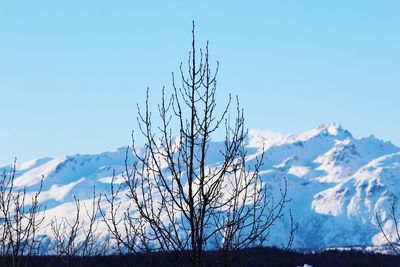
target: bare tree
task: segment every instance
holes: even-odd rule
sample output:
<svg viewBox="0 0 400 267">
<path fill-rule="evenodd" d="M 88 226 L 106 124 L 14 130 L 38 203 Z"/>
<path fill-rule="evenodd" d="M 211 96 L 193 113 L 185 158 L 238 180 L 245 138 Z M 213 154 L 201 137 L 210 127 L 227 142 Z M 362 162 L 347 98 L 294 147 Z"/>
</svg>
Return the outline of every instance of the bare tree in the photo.
<svg viewBox="0 0 400 267">
<path fill-rule="evenodd" d="M 115 172 L 114 170 L 110 186 L 111 195 L 105 195 L 105 201 L 109 206 L 107 211 L 100 209 L 100 212 L 104 222 L 107 227 L 109 232 L 116 243 L 113 250 L 119 255 L 128 254 L 135 254 L 144 251 L 149 251 L 145 247 L 141 248 L 140 245 L 146 244 L 145 237 L 144 227 L 139 220 L 135 220 L 129 215 L 131 214 L 130 205 L 124 210 L 121 207 L 121 200 L 119 200 L 120 195 L 123 184 L 115 184 Z"/>
<path fill-rule="evenodd" d="M 1 232 L 0 241 L 0 250 L 3 266 L 20 266 L 22 257 L 32 255 L 39 252 L 41 239 L 37 237 L 37 231 L 44 218 L 44 209 L 39 205 L 38 198 L 41 192 L 43 177 L 38 190 L 34 193 L 28 194 L 25 187 L 20 188 L 16 188 L 14 184 L 16 176 L 16 159 L 8 172 L 5 169 L 0 180 L 0 228 Z"/>
<path fill-rule="evenodd" d="M 391 202 L 388 212 L 384 218 L 377 213 L 375 215 L 375 220 L 382 234 L 386 241 L 386 243 L 392 250 L 395 254 L 400 255 L 400 213 L 397 207 L 397 197 L 394 196 L 392 201 Z M 386 224 L 388 223 L 392 224 L 394 230 L 394 234 L 390 235 L 386 229 L 385 231 L 385 224 Z"/>
<path fill-rule="evenodd" d="M 99 214 L 99 206 L 100 198 L 96 198 L 95 190 L 93 190 L 93 195 L 90 207 L 88 207 L 84 202 L 82 211 L 81 201 L 74 196 L 75 206 L 75 213 L 74 218 L 70 219 L 63 217 L 60 219 L 56 217 L 51 222 L 51 229 L 54 240 L 54 244 L 53 245 L 55 254 L 60 257 L 63 262 L 68 266 L 84 266 L 86 258 L 89 256 L 94 256 L 103 254 L 107 249 L 107 240 L 100 241 L 97 230 L 99 222 L 97 218 Z"/>
<path fill-rule="evenodd" d="M 181 256 L 189 253 L 191 266 L 198 266 L 202 264 L 205 251 L 213 249 L 221 251 L 224 258 L 235 250 L 265 245 L 272 226 L 282 215 L 287 201 L 287 184 L 285 180 L 277 200 L 268 194 L 265 183 L 261 180 L 260 171 L 263 164 L 264 151 L 260 151 L 259 156 L 248 163 L 245 142 L 247 131 L 244 127 L 244 117 L 237 98 L 235 115 L 232 120 L 229 114 L 231 103 L 231 96 L 218 116 L 216 96 L 218 63 L 213 73 L 209 63 L 208 42 L 205 51 L 196 51 L 195 38 L 195 27 L 193 22 L 192 41 L 192 50 L 189 54 L 187 75 L 181 63 L 180 70 L 180 85 L 177 84 L 173 74 L 173 92 L 168 98 L 163 87 L 161 102 L 158 106 L 158 115 L 161 122 L 159 126 L 154 126 L 148 90 L 144 110 L 138 106 L 138 123 L 141 135 L 146 139 L 143 149 L 135 149 L 135 142 L 132 134 L 133 145 L 132 150 L 136 160 L 131 166 L 126 159 L 126 169 L 123 175 L 125 179 L 126 195 L 131 200 L 131 205 L 125 212 L 122 220 L 117 219 L 117 211 L 120 206 L 116 201 L 121 187 L 116 188 L 112 185 L 112 194 L 107 199 L 111 208 L 111 217 L 104 218 L 119 246 L 125 246 L 130 251 L 159 251 L 175 253 L 179 252 Z M 224 127 L 225 141 L 211 144 L 214 137 Z M 212 164 L 211 158 L 218 158 L 218 165 Z"/>
</svg>

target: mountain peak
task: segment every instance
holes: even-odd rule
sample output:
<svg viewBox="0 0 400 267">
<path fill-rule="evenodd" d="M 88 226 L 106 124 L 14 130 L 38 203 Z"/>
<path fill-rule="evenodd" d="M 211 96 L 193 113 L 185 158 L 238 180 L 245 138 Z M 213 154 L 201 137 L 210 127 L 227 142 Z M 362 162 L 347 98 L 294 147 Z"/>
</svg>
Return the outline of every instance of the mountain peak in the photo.
<svg viewBox="0 0 400 267">
<path fill-rule="evenodd" d="M 298 134 L 291 134 L 285 135 L 281 133 L 277 132 L 256 130 L 257 129 L 250 129 L 248 135 L 248 147 L 260 147 L 263 145 L 267 148 L 273 146 L 294 143 L 300 141 L 307 141 L 317 137 L 333 137 L 338 140 L 352 139 L 353 137 L 351 133 L 343 128 L 341 125 L 335 122 L 330 123 L 326 123 L 322 124 L 318 127 Z"/>
<path fill-rule="evenodd" d="M 316 137 L 325 135 L 328 136 L 333 136 L 337 138 L 339 140 L 343 140 L 348 138 L 352 138 L 352 134 L 348 131 L 344 129 L 343 128 L 340 124 L 334 122 L 332 123 L 325 123 L 316 128 L 302 133 L 297 136 L 297 139 L 302 140 L 308 140 Z"/>
<path fill-rule="evenodd" d="M 322 124 L 317 128 L 322 131 L 326 131 L 332 135 L 338 135 L 339 132 L 344 131 L 342 125 L 338 123 L 334 122 L 330 123 L 326 123 Z"/>
</svg>

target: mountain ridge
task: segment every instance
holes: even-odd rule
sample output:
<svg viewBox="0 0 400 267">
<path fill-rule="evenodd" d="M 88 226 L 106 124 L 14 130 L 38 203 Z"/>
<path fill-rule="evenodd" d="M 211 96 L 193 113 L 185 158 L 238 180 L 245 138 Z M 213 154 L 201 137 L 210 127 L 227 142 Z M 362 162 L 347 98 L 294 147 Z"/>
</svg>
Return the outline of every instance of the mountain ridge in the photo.
<svg viewBox="0 0 400 267">
<path fill-rule="evenodd" d="M 245 145 L 248 152 L 246 160 L 250 163 L 265 150 L 264 163 L 261 169 L 261 177 L 274 195 L 282 186 L 284 176 L 288 183 L 288 196 L 291 200 L 287 208 L 292 210 L 293 217 L 300 224 L 292 247 L 312 250 L 336 247 L 380 247 L 386 242 L 374 223 L 375 213 L 386 215 L 387 203 L 395 196 L 400 196 L 400 148 L 389 142 L 382 141 L 373 136 L 357 139 L 347 130 L 337 123 L 330 123 L 302 133 L 286 135 L 274 132 L 257 130 L 249 130 Z M 72 209 L 74 196 L 84 201 L 90 201 L 94 187 L 98 194 L 108 194 L 111 178 L 116 173 L 116 182 L 121 182 L 121 174 L 125 168 L 126 148 L 119 148 L 114 151 L 95 154 L 76 155 L 39 159 L 17 164 L 15 186 L 20 187 L 25 186 L 29 192 L 37 189 L 44 174 L 42 195 L 40 200 L 48 209 L 42 232 L 49 226 L 51 217 L 65 215 L 65 209 Z M 284 242 L 281 237 L 290 230 L 286 216 L 272 228 L 269 245 L 279 245 Z M 218 165 L 218 156 L 210 157 L 208 163 Z M 134 160 L 133 153 L 129 152 L 128 165 Z M 213 142 L 216 151 L 220 142 Z M 11 166 L 3 166 L 0 171 L 5 170 Z M 389 225 L 385 227 L 393 232 Z"/>
</svg>

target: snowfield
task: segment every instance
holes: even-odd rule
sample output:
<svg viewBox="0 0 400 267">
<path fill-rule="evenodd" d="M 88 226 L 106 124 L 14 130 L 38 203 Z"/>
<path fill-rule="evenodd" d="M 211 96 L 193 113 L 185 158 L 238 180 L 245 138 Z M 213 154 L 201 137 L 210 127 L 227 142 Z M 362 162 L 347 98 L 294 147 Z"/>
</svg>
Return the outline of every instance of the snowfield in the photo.
<svg viewBox="0 0 400 267">
<path fill-rule="evenodd" d="M 359 139 L 353 137 L 351 133 L 336 123 L 322 125 L 315 129 L 303 133 L 286 135 L 268 131 L 250 130 L 246 143 L 248 154 L 247 160 L 250 165 L 265 148 L 264 164 L 262 168 L 262 178 L 273 195 L 278 193 L 283 184 L 283 177 L 286 177 L 288 184 L 288 197 L 292 199 L 288 206 L 299 225 L 293 245 L 294 248 L 313 250 L 329 248 L 358 247 L 379 249 L 386 242 L 375 224 L 375 214 L 385 215 L 393 196 L 400 196 L 400 148 L 389 142 L 385 142 L 372 136 Z M 45 235 L 49 235 L 50 220 L 55 217 L 74 217 L 74 195 L 89 207 L 94 187 L 97 194 L 109 194 L 111 178 L 115 170 L 117 183 L 123 182 L 121 174 L 125 167 L 126 148 L 121 148 L 115 151 L 92 155 L 75 155 L 56 158 L 45 158 L 17 164 L 15 187 L 26 187 L 29 193 L 37 190 L 44 174 L 43 189 L 40 198 L 41 204 L 46 207 L 46 218 L 40 231 Z M 286 215 L 272 230 L 269 245 L 280 245 L 285 242 L 290 224 Z M 207 164 L 218 165 L 221 159 L 218 153 L 220 142 L 215 142 Z M 105 226 L 100 223 L 97 229 L 101 233 L 101 238 L 108 238 Z M 129 206 L 129 201 L 121 193 L 122 209 Z M 384 228 L 393 233 L 395 227 L 388 222 Z M 134 160 L 131 154 L 128 165 Z M 103 201 L 102 208 L 108 208 Z M 11 166 L 4 166 L 1 171 Z"/>
</svg>

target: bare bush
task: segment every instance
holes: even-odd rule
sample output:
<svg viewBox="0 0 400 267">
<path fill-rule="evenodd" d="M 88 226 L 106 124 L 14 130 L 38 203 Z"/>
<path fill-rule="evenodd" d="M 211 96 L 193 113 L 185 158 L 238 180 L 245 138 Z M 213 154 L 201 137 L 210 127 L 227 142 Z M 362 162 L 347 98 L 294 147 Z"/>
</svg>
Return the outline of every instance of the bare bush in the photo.
<svg viewBox="0 0 400 267">
<path fill-rule="evenodd" d="M 21 258 L 25 256 L 35 255 L 39 252 L 41 243 L 41 238 L 37 236 L 37 232 L 39 225 L 43 222 L 44 216 L 44 209 L 39 205 L 38 198 L 41 192 L 43 177 L 38 190 L 38 192 L 28 194 L 25 187 L 16 188 L 14 184 L 16 173 L 16 159 L 8 172 L 4 171 L 0 180 L 0 227 L 1 231 L 0 242 L 0 253 L 2 257 L 3 266 L 20 266 Z"/>
<path fill-rule="evenodd" d="M 393 196 L 393 200 L 392 200 L 387 214 L 385 218 L 383 218 L 377 213 L 376 212 L 375 219 L 375 220 L 382 234 L 386 241 L 386 243 L 392 250 L 395 254 L 400 255 L 400 213 L 397 207 L 397 198 Z M 386 223 L 392 224 L 394 230 L 394 234 L 390 234 L 386 229 L 385 231 L 385 224 L 388 224 Z"/>
<path fill-rule="evenodd" d="M 99 206 L 100 198 L 96 198 L 95 190 L 93 190 L 93 197 L 89 208 L 85 203 L 82 205 L 79 199 L 74 196 L 75 206 L 75 213 L 73 218 L 69 219 L 65 217 L 59 218 L 55 217 L 51 222 L 51 229 L 53 240 L 54 253 L 62 259 L 66 266 L 80 266 L 84 265 L 86 257 L 101 255 L 107 251 L 107 240 L 100 240 L 97 230 L 99 222 L 98 218 L 99 212 Z M 79 261 L 75 260 L 79 257 Z"/>
<path fill-rule="evenodd" d="M 112 193 L 107 198 L 110 208 L 110 216 L 103 217 L 117 243 L 119 252 L 126 248 L 129 252 L 150 251 L 161 251 L 181 255 L 190 254 L 190 265 L 195 266 L 201 265 L 204 251 L 215 249 L 221 251 L 221 261 L 226 263 L 230 253 L 240 249 L 265 245 L 272 226 L 282 215 L 287 201 L 287 184 L 285 180 L 277 200 L 268 194 L 265 183 L 261 180 L 260 173 L 264 158 L 264 152 L 260 151 L 259 156 L 248 163 L 245 142 L 247 131 L 244 127 L 244 117 L 237 98 L 235 115 L 232 120 L 229 114 L 231 102 L 231 95 L 226 106 L 218 113 L 216 97 L 218 63 L 214 73 L 210 68 L 208 43 L 204 52 L 196 52 L 194 25 L 193 23 L 192 40 L 192 50 L 189 54 L 187 75 L 181 63 L 179 87 L 173 75 L 173 90 L 171 96 L 167 97 L 163 88 L 161 102 L 158 106 L 159 126 L 154 126 L 148 90 L 144 110 L 139 110 L 138 123 L 141 135 L 146 139 L 143 149 L 136 149 L 133 136 L 132 151 L 136 160 L 132 165 L 128 164 L 128 151 L 124 175 L 125 183 L 117 188 L 112 184 Z M 131 205 L 118 217 L 121 202 L 117 201 L 122 185 L 125 193 Z M 225 128 L 225 140 L 220 143 L 217 151 L 211 142 L 221 128 Z M 218 165 L 211 164 L 210 157 L 218 158 Z"/>
</svg>

